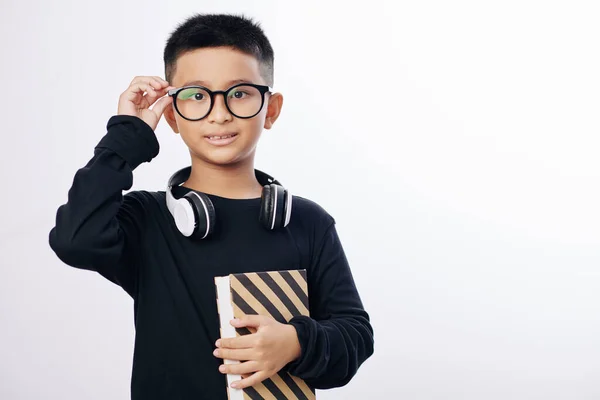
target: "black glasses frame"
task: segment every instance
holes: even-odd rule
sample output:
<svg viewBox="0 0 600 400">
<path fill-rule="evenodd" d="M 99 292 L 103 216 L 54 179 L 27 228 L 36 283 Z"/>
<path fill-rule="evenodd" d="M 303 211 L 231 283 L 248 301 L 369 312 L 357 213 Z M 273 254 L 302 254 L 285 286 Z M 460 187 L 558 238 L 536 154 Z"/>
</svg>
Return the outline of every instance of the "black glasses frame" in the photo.
<svg viewBox="0 0 600 400">
<path fill-rule="evenodd" d="M 214 100 L 216 95 L 222 94 L 224 98 L 224 102 L 229 113 L 240 119 L 247 119 L 252 118 L 258 114 L 263 108 L 265 100 L 265 93 L 272 93 L 271 88 L 268 86 L 249 83 L 239 83 L 226 90 L 212 91 L 204 86 L 194 85 L 185 86 L 169 90 L 167 94 L 172 97 L 174 106 L 179 115 L 183 118 L 190 121 L 197 121 L 202 119 L 209 115 L 211 112 L 215 102 Z M 231 91 L 240 86 L 250 86 L 256 88 L 261 94 L 261 105 L 256 113 L 250 116 L 243 117 L 234 113 L 229 106 L 227 98 L 228 95 Z M 191 88 L 198 88 L 207 92 L 210 97 L 210 105 L 206 114 L 199 118 L 193 119 L 185 117 L 178 108 L 177 101 L 177 97 L 180 91 Z"/>
</svg>

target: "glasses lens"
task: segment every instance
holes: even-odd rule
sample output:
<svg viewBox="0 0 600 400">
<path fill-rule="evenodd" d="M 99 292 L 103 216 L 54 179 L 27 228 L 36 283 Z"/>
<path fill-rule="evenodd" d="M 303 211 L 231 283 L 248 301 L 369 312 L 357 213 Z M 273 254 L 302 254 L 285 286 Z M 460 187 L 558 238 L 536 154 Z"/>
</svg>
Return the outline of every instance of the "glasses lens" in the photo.
<svg viewBox="0 0 600 400">
<path fill-rule="evenodd" d="M 239 117 L 249 117 L 253 116 L 259 112 L 262 105 L 262 93 L 256 88 L 251 86 L 241 85 L 243 86 L 238 86 L 230 90 L 227 94 L 227 99 L 228 105 L 232 113 Z"/>
<path fill-rule="evenodd" d="M 211 104 L 210 96 L 204 89 L 198 88 L 187 88 L 180 91 L 177 96 L 177 107 L 182 116 L 189 119 L 199 119 L 205 117 L 210 108 L 210 102 Z"/>
</svg>

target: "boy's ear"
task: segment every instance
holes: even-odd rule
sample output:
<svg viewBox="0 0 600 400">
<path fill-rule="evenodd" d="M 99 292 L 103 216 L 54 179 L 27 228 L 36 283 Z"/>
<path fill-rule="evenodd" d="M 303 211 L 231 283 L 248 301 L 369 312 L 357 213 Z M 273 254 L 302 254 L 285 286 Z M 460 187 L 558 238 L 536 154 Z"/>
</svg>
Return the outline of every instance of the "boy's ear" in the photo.
<svg viewBox="0 0 600 400">
<path fill-rule="evenodd" d="M 174 114 L 175 112 L 173 103 L 166 108 L 164 112 L 164 116 L 167 122 L 174 132 L 178 134 L 179 130 L 177 124 Z"/>
<path fill-rule="evenodd" d="M 271 128 L 279 116 L 280 114 L 283 102 L 283 96 L 279 93 L 274 93 L 269 96 L 267 112 L 264 125 L 264 129 L 271 129 Z"/>
</svg>

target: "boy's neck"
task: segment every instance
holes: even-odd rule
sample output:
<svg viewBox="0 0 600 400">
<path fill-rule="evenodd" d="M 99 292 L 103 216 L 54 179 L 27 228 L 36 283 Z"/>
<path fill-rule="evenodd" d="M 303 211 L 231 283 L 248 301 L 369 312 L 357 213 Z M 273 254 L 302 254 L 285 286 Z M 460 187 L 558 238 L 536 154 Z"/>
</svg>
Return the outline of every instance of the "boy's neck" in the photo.
<svg viewBox="0 0 600 400">
<path fill-rule="evenodd" d="M 238 199 L 245 199 L 261 197 L 262 187 L 256 178 L 253 164 L 253 160 L 232 166 L 215 166 L 196 159 L 192 159 L 192 166 L 190 177 L 181 185 L 188 188 L 201 192 L 227 198 Z"/>
</svg>

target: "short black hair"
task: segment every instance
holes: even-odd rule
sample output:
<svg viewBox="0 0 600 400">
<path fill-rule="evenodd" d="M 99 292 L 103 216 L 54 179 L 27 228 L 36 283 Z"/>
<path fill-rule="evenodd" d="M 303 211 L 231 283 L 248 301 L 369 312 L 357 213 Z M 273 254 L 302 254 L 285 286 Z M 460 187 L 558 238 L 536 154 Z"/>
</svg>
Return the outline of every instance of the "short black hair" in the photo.
<svg viewBox="0 0 600 400">
<path fill-rule="evenodd" d="M 254 56 L 259 62 L 261 75 L 269 86 L 273 86 L 274 78 L 274 54 L 273 49 L 260 24 L 245 16 L 229 14 L 195 14 L 183 22 L 171 33 L 164 50 L 165 77 L 168 83 L 175 73 L 177 58 L 186 52 L 201 48 L 219 47 L 223 46 L 230 47 L 247 54 Z"/>
</svg>

